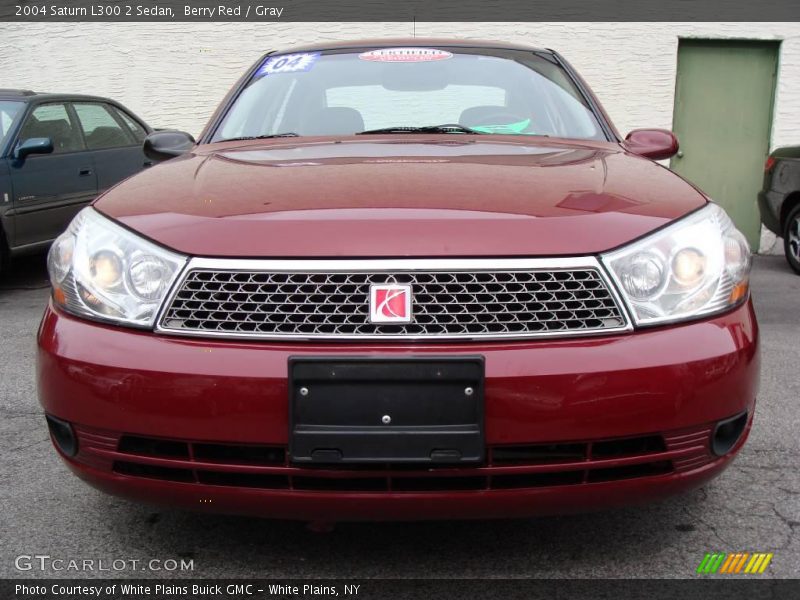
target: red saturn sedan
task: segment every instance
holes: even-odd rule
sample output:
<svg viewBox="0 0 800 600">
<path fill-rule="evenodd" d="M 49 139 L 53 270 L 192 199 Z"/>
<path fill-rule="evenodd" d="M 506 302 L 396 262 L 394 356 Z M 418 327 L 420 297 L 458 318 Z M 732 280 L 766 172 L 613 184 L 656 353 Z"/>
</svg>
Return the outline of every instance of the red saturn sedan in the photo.
<svg viewBox="0 0 800 600">
<path fill-rule="evenodd" d="M 155 132 L 144 142 L 148 156 L 166 161 L 118 185 L 81 212 L 53 246 L 48 259 L 53 292 L 39 331 L 38 388 L 55 448 L 75 474 L 106 493 L 200 510 L 312 521 L 513 517 L 590 510 L 655 500 L 702 485 L 723 470 L 742 446 L 752 425 L 759 369 L 758 331 L 748 286 L 751 257 L 747 242 L 722 209 L 694 187 L 654 161 L 675 154 L 678 143 L 669 131 L 637 130 L 622 139 L 583 79 L 554 51 L 508 44 L 414 39 L 323 44 L 266 54 L 241 78 L 196 141 L 181 132 Z"/>
</svg>

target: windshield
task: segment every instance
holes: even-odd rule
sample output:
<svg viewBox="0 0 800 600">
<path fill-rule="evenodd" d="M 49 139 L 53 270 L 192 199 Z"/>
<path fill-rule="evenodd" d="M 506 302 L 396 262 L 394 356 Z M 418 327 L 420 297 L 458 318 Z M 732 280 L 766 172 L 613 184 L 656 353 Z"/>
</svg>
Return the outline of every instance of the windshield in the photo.
<svg viewBox="0 0 800 600">
<path fill-rule="evenodd" d="M 16 116 L 25 104 L 21 102 L 13 101 L 0 100 L 0 149 L 2 149 L 6 143 L 6 139 Z"/>
<path fill-rule="evenodd" d="M 550 57 L 526 51 L 465 48 L 384 48 L 370 51 L 336 51 L 274 55 L 264 61 L 225 116 L 211 141 L 289 134 L 308 136 L 342 136 L 377 130 L 404 128 L 428 128 L 447 125 L 451 128 L 427 130 L 436 133 L 484 133 L 606 140 L 597 119 L 565 71 Z M 388 133 L 407 133 L 407 129 Z"/>
</svg>

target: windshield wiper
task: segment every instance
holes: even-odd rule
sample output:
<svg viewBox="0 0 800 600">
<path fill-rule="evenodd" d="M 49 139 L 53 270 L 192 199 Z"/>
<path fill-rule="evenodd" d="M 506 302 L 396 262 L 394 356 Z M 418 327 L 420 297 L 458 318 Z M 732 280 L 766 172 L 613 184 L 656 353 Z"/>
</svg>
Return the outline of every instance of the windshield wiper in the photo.
<svg viewBox="0 0 800 600">
<path fill-rule="evenodd" d="M 265 135 L 253 136 L 246 136 L 229 138 L 218 140 L 219 142 L 240 141 L 244 141 L 266 139 L 276 138 L 291 137 L 299 137 L 299 133 L 289 132 L 284 133 L 272 134 Z"/>
<path fill-rule="evenodd" d="M 473 134 L 483 134 L 483 132 L 458 124 L 444 124 L 436 125 L 415 127 L 409 126 L 402 126 L 388 127 L 362 131 L 356 135 L 373 134 L 413 133 L 440 133 L 445 134 L 450 133 Z"/>
</svg>

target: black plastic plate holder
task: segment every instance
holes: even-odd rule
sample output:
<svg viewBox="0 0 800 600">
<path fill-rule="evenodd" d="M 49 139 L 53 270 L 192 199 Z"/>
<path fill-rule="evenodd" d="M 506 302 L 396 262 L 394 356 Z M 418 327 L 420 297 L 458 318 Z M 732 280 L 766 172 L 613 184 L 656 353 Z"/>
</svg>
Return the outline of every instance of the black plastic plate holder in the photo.
<svg viewBox="0 0 800 600">
<path fill-rule="evenodd" d="M 290 461 L 295 464 L 459 464 L 474 464 L 484 461 L 484 360 L 482 356 L 385 358 L 381 357 L 354 357 L 334 358 L 328 357 L 290 357 L 289 362 L 289 443 Z"/>
</svg>

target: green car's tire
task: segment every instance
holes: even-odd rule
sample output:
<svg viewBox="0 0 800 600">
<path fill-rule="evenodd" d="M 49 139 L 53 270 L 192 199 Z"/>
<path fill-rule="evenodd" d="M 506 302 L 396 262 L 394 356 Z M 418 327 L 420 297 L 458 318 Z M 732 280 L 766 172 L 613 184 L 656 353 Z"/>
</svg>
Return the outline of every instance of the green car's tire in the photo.
<svg viewBox="0 0 800 600">
<path fill-rule="evenodd" d="M 787 217 L 784 227 L 783 235 L 785 256 L 790 266 L 796 273 L 800 274 L 800 205 L 793 208 Z"/>
</svg>

